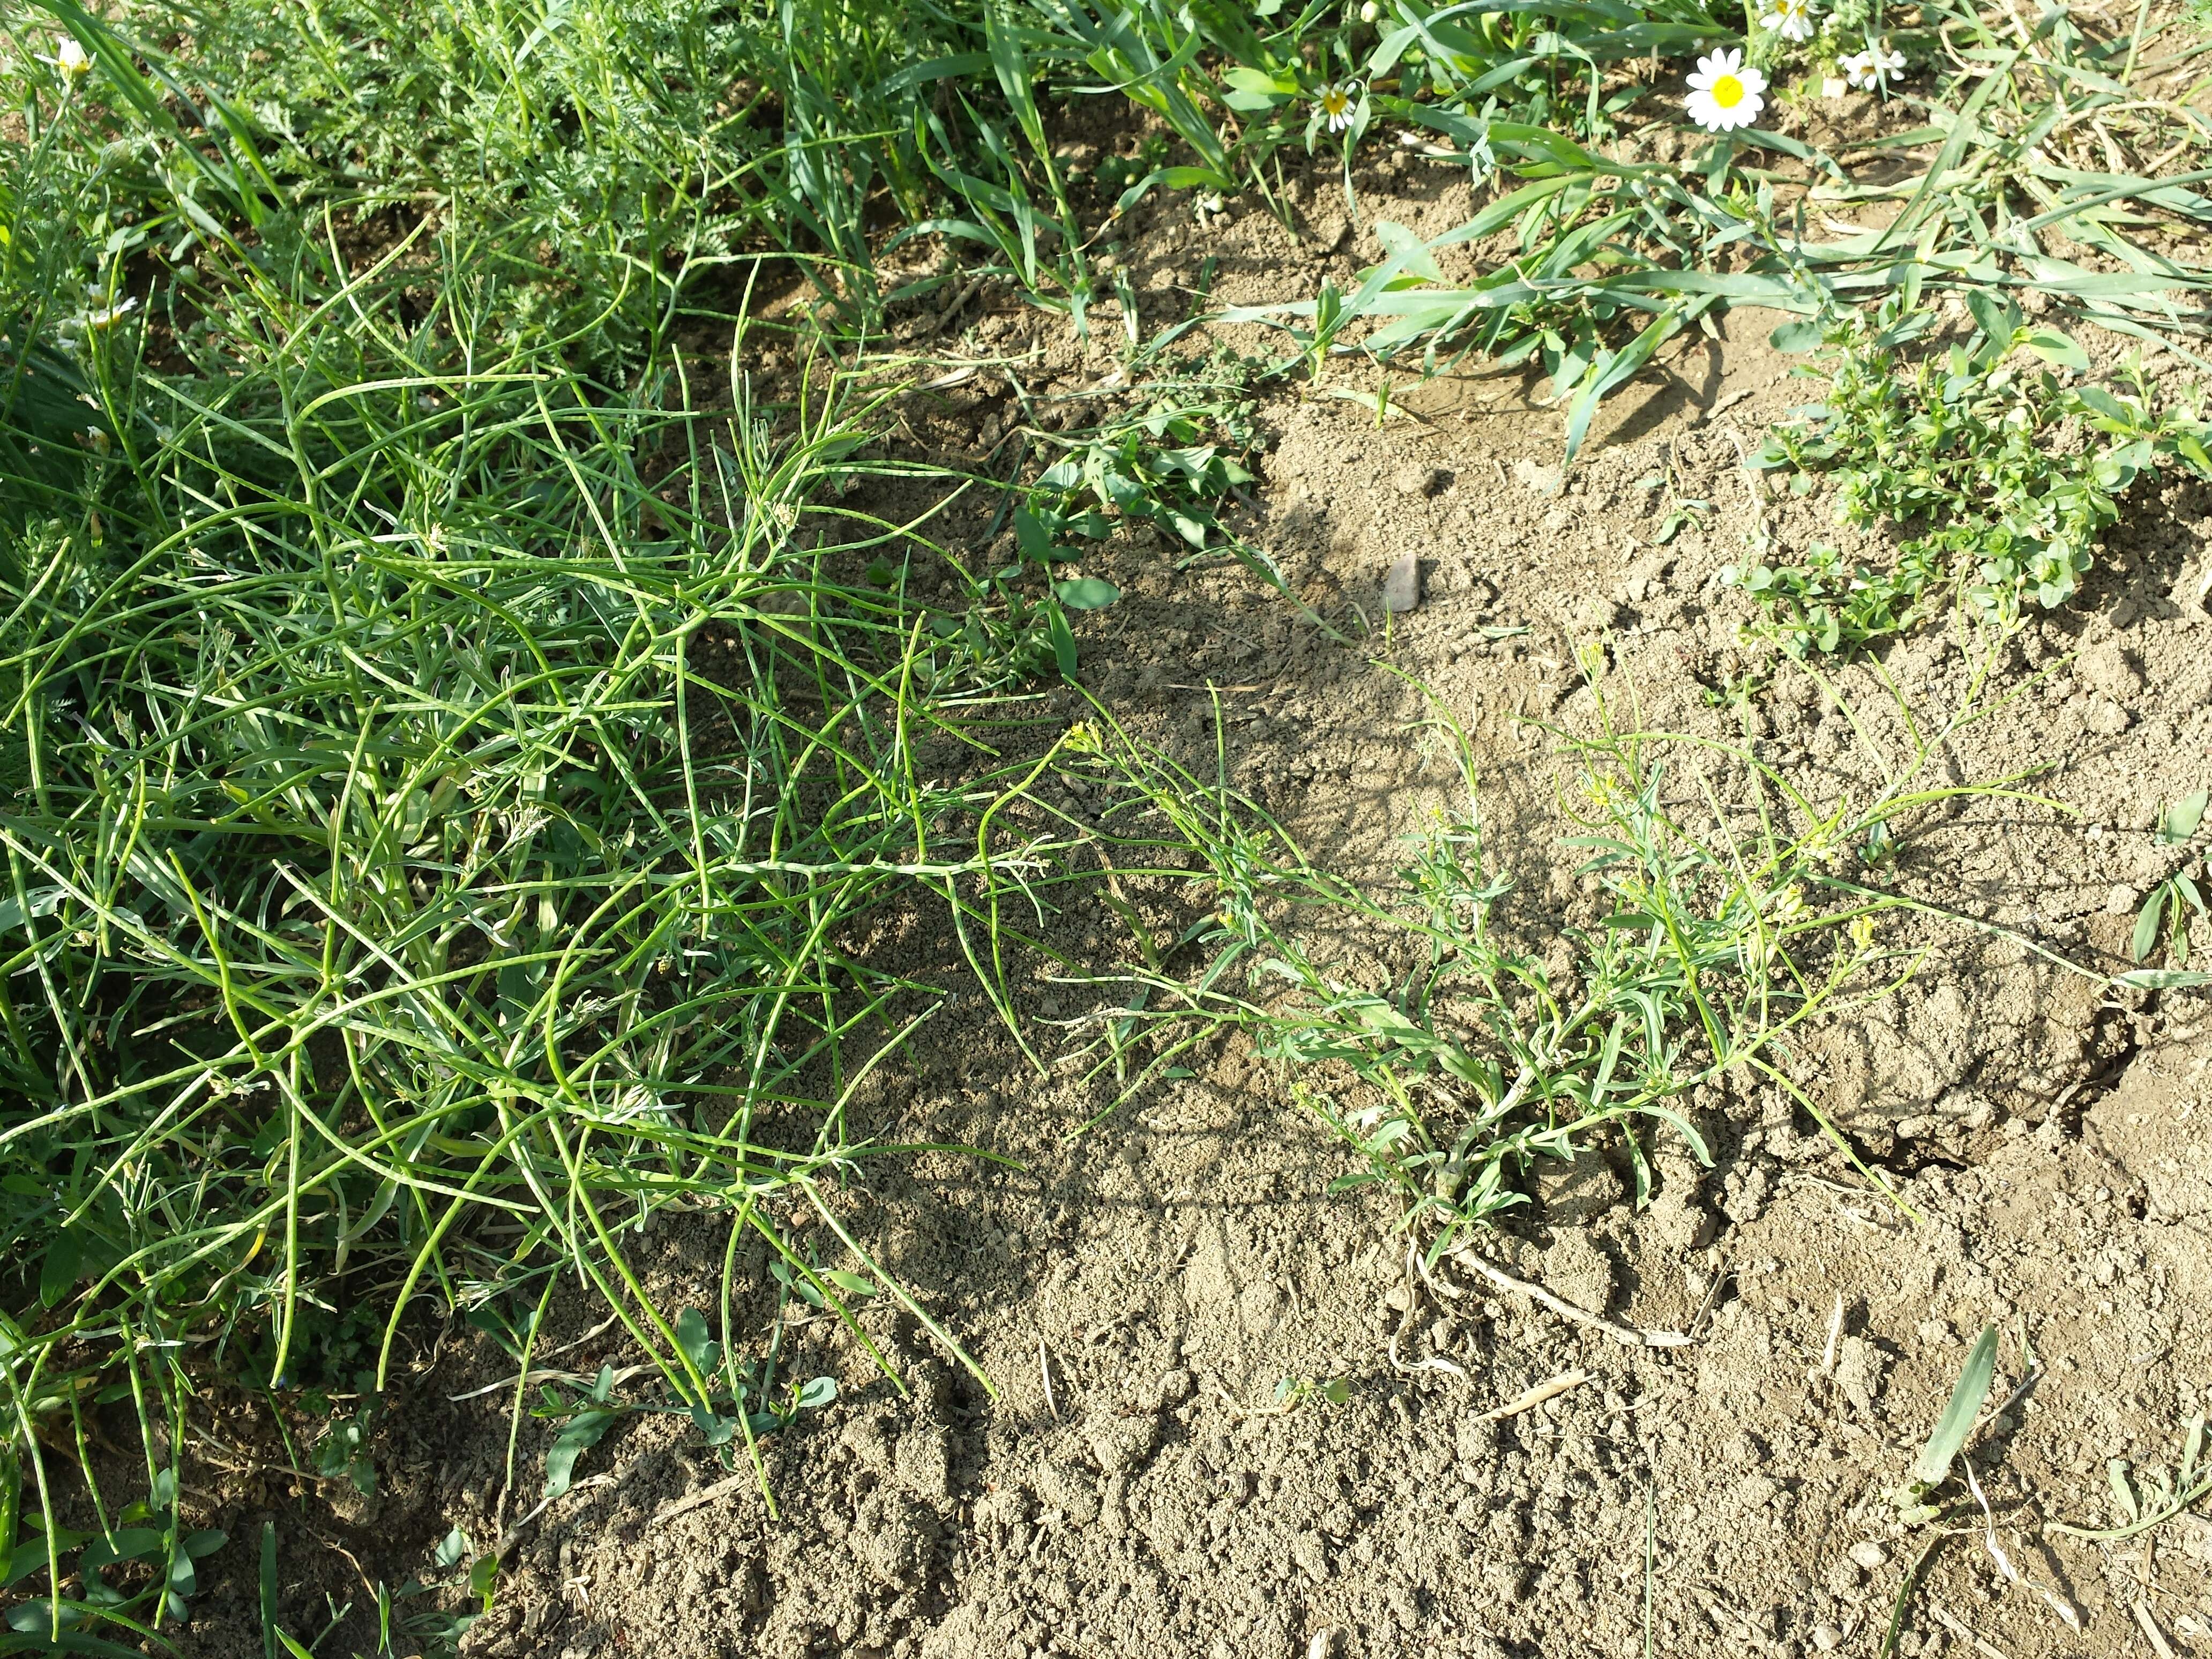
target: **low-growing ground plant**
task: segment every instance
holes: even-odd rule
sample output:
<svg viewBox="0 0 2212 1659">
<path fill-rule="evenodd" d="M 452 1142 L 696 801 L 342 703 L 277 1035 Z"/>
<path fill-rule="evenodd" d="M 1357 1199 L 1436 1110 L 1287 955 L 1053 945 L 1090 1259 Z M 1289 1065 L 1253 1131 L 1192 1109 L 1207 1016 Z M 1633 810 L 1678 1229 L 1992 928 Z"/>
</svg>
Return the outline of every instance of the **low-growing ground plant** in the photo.
<svg viewBox="0 0 2212 1659">
<path fill-rule="evenodd" d="M 2162 946 L 2175 969 L 2188 969 L 2191 914 L 2202 918 L 2208 915 L 2204 894 L 2193 871 L 2201 867 L 2201 861 L 2193 858 L 2151 889 L 2141 904 L 2130 940 L 2130 957 L 2138 964 L 2149 959 Z M 2212 793 L 2198 791 L 2160 810 L 2154 836 L 2157 846 L 2168 848 L 2189 844 L 2203 823 Z"/>
<path fill-rule="evenodd" d="M 1853 649 L 1898 635 L 1956 602 L 1985 621 L 2008 624 L 2025 606 L 2054 610 L 2075 597 L 2104 530 L 2118 514 L 2120 500 L 2142 474 L 2173 465 L 2212 477 L 2203 425 L 2193 406 L 2165 406 L 2138 371 L 2115 389 L 2087 380 L 2087 359 L 2075 341 L 2055 330 L 2029 327 L 2009 301 L 1972 295 L 1977 331 L 1971 340 L 1911 356 L 1911 343 L 1928 331 L 1934 314 L 1890 304 L 1875 319 L 1855 317 L 1832 331 L 1811 369 L 1826 388 L 1822 402 L 1773 430 L 1755 464 L 1787 472 L 1800 495 L 1823 479 L 1834 489 L 1838 520 L 1857 529 L 1905 532 L 1890 564 L 1851 560 L 1816 544 L 1800 565 L 1760 562 L 1731 568 L 1727 577 L 1765 605 L 1771 634 L 1792 656 Z"/>
<path fill-rule="evenodd" d="M 1724 750 L 1728 781 L 1688 781 L 1691 739 L 1616 727 L 1603 698 L 1597 736 L 1561 741 L 1568 811 L 1579 830 L 1561 844 L 1591 890 L 1589 907 L 1540 930 L 1565 948 L 1553 951 L 1502 908 L 1515 886 L 1484 845 L 1472 744 L 1440 707 L 1428 729 L 1460 776 L 1460 800 L 1417 834 L 1395 893 L 1372 894 L 1312 866 L 1282 827 L 1229 783 L 1224 763 L 1206 779 L 1133 739 L 1102 712 L 1083 742 L 1103 784 L 1120 796 L 1125 835 L 1150 823 L 1160 846 L 1197 848 L 1212 908 L 1176 941 L 1205 965 L 1176 978 L 1158 946 L 1096 1020 L 1092 1075 L 1111 1073 L 1127 1092 L 1166 1074 L 1195 1046 L 1233 1030 L 1294 1071 L 1301 1096 L 1346 1144 L 1361 1167 L 1338 1184 L 1384 1183 L 1436 1253 L 1525 1200 L 1533 1164 L 1577 1156 L 1607 1132 L 1622 1135 L 1645 1197 L 1651 1172 L 1650 1135 L 1673 1134 L 1699 1160 L 1709 1156 L 1687 1106 L 1692 1095 L 1730 1076 L 1771 1084 L 1814 1118 L 1872 1183 L 1888 1191 L 1792 1074 L 1799 1045 L 1816 1018 L 1889 994 L 1915 973 L 1921 956 L 1884 936 L 1890 913 L 1932 908 L 1880 883 L 1922 813 L 1965 796 L 2016 794 L 2012 780 L 1972 787 L 1927 781 L 1929 760 L 1977 712 L 1968 707 L 1941 732 L 1917 733 L 1912 750 L 1868 796 L 1816 804 L 1747 750 Z M 1399 977 L 1382 986 L 1316 951 L 1321 935 L 1402 963 Z"/>
</svg>

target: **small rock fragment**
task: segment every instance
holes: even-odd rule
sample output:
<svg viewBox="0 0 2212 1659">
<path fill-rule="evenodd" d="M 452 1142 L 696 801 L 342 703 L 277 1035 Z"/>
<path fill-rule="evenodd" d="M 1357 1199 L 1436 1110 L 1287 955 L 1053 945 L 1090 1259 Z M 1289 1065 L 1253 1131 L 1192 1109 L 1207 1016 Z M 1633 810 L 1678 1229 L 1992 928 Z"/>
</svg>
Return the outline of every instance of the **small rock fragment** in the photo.
<svg viewBox="0 0 2212 1659">
<path fill-rule="evenodd" d="M 1149 1413 L 1129 1416 L 1103 1414 L 1091 1419 L 1085 1430 L 1085 1441 L 1101 1470 L 1109 1475 L 1125 1474 L 1150 1455 L 1158 1442 L 1162 1426 L 1158 1417 Z"/>
<path fill-rule="evenodd" d="M 1873 1417 L 1887 1361 L 1875 1344 L 1861 1336 L 1852 1335 L 1841 1338 L 1834 1374 L 1837 1387 L 1863 1417 Z"/>
<path fill-rule="evenodd" d="M 1442 468 L 1417 463 L 1410 463 L 1399 469 L 1394 476 L 1394 485 L 1400 493 L 1407 496 L 1425 497 L 1438 494 L 1445 485 L 1447 475 Z"/>
<path fill-rule="evenodd" d="M 1880 1545 L 1871 1540 L 1863 1540 L 1851 1546 L 1848 1553 L 1850 1559 L 1856 1565 L 1869 1572 L 1875 1571 L 1886 1565 L 1887 1559 L 1887 1553 Z"/>
<path fill-rule="evenodd" d="M 1742 1225 L 1755 1221 L 1763 1214 L 1771 1187 L 1771 1178 L 1764 1165 L 1756 1164 L 1731 1167 L 1724 1178 L 1721 1208 L 1729 1219 Z"/>
<path fill-rule="evenodd" d="M 2091 732 L 2106 737 L 2116 737 L 2125 732 L 2133 723 L 2133 715 L 2118 702 L 2106 696 L 2100 695 L 2091 699 L 2087 712 L 2086 723 Z"/>
<path fill-rule="evenodd" d="M 1832 1652 L 1842 1644 L 1843 1633 L 1832 1625 L 1821 1624 L 1814 1626 L 1811 1633 L 1812 1644 L 1823 1652 Z"/>
<path fill-rule="evenodd" d="M 1665 1185 L 1638 1219 L 1638 1233 L 1659 1249 L 1685 1255 L 1710 1243 L 1717 1227 L 1711 1213 L 1686 1194 L 1677 1183 Z"/>
<path fill-rule="evenodd" d="M 1403 613 L 1416 608 L 1420 600 L 1420 579 L 1418 556 L 1408 551 L 1390 567 L 1382 582 L 1382 600 L 1385 612 Z"/>
<path fill-rule="evenodd" d="M 2118 884 L 2110 890 L 2104 906 L 2105 914 L 2114 915 L 2133 915 L 2142 896 L 2137 889 L 2124 884 Z"/>
</svg>

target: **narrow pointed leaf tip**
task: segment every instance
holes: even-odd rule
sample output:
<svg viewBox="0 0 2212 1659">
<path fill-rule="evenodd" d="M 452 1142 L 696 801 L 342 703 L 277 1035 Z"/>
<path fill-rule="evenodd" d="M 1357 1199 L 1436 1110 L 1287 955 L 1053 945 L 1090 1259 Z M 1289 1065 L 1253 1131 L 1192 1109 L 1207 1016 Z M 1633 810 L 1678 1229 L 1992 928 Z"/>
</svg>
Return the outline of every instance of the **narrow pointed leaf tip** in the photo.
<svg viewBox="0 0 2212 1659">
<path fill-rule="evenodd" d="M 1917 1485 L 1931 1489 L 1945 1480 L 1957 1455 L 1962 1450 L 1992 1384 L 1998 1339 L 1996 1326 L 1986 1326 L 1971 1350 L 1943 1415 L 1913 1467 L 1912 1478 Z"/>
</svg>

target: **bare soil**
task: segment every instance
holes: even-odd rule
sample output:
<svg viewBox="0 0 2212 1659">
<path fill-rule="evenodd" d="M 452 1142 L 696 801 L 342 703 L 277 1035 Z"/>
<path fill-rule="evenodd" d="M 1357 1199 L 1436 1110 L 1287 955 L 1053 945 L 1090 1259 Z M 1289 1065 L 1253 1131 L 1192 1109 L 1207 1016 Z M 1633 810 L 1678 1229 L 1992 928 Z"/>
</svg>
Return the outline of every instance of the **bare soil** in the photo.
<svg viewBox="0 0 2212 1659">
<path fill-rule="evenodd" d="M 1920 1216 L 1909 1222 L 1778 1097 L 1703 1101 L 1715 1167 L 1668 1152 L 1652 1203 L 1637 1210 L 1609 1147 L 1545 1180 L 1492 1253 L 1571 1301 L 1692 1345 L 1634 1347 L 1447 1264 L 1421 1275 L 1385 1200 L 1325 1191 L 1350 1165 L 1272 1066 L 1231 1046 L 1080 1134 L 1105 1096 L 1026 1065 L 978 996 L 957 1000 L 884 1074 L 859 1126 L 889 1140 L 976 1143 L 1021 1167 L 946 1153 L 868 1164 L 840 1212 L 981 1362 L 988 1391 L 888 1306 L 866 1316 L 906 1382 L 886 1382 L 835 1322 L 808 1314 L 784 1331 L 789 1374 L 836 1376 L 841 1400 L 768 1444 L 777 1519 L 672 1416 L 627 1422 L 580 1465 L 587 1480 L 525 1528 L 468 1653 L 492 1656 L 966 1656 L 1630 1655 L 1652 1653 L 1877 1654 L 1903 1574 L 1935 1542 L 1896 1650 L 1908 1656 L 2125 1654 L 2212 1651 L 2212 1523 L 2191 1516 L 2112 1546 L 2046 1533 L 2045 1522 L 2115 1523 L 2106 1462 L 2171 1465 L 2187 1419 L 2212 1408 L 2212 1006 L 2200 993 L 2118 996 L 2002 937 L 1948 927 L 1913 982 L 1874 1012 L 1833 1024 L 1798 1056 L 1797 1077 Z M 1530 927 L 1573 901 L 1548 725 L 1589 730 L 1599 697 L 1574 666 L 1582 644 L 1610 641 L 1602 690 L 1649 727 L 1745 740 L 1817 797 L 1863 782 L 1905 735 L 1883 679 L 1936 724 L 1968 694 L 1974 641 L 1938 627 L 1819 685 L 1739 646 L 1747 605 L 1717 579 L 1761 519 L 1781 550 L 1841 538 L 1821 495 L 1759 501 L 1740 461 L 1808 386 L 1764 341 L 1773 319 L 1741 313 L 1677 344 L 1604 415 L 1584 464 L 1560 477 L 1561 418 L 1518 374 L 1393 374 L 1395 417 L 1328 395 L 1273 394 L 1263 472 L 1237 529 L 1277 559 L 1303 603 L 1364 642 L 1332 642 L 1232 563 L 1183 569 L 1151 534 L 1121 535 L 1089 566 L 1126 592 L 1083 637 L 1085 684 L 1152 741 L 1210 766 L 1218 699 L 1234 778 L 1285 818 L 1317 862 L 1380 880 L 1453 777 L 1413 732 L 1419 695 L 1376 659 L 1418 675 L 1466 722 L 1480 749 L 1489 825 Z M 1900 880 L 2095 971 L 2116 970 L 2139 896 L 2182 860 L 2150 834 L 2160 803 L 2212 782 L 2212 628 L 2202 608 L 2206 491 L 2141 484 L 2078 604 L 2028 623 L 1980 693 L 1992 711 L 1939 759 L 1958 780 L 2024 773 L 2059 806 L 1979 802 L 1937 818 L 1899 854 Z M 1147 331 L 1182 315 L 1200 258 L 1218 258 L 1217 301 L 1291 300 L 1376 256 L 1375 217 L 1434 234 L 1472 211 L 1465 176 L 1399 155 L 1362 182 L 1360 225 L 1326 175 L 1294 185 L 1301 237 L 1255 210 L 1199 222 L 1184 199 L 1143 209 L 1121 240 Z M 460 1524 L 482 1540 L 529 1505 L 551 1430 L 525 1423 L 516 1494 L 501 1505 L 505 1398 L 451 1401 L 511 1369 L 469 1336 L 412 1381 L 411 1443 L 383 1496 L 325 1522 L 389 1547 Z M 1891 1498 L 1985 1322 L 2005 1333 L 1996 1419 L 1972 1460 L 1992 1518 L 1900 1534 Z M 1032 409 L 1113 384 L 1113 315 L 1083 344 L 1007 301 L 939 343 L 979 362 L 1010 359 Z M 994 368 L 908 412 L 914 440 L 980 455 L 1024 418 L 1005 372 Z M 702 1214 L 665 1222 L 645 1248 L 656 1294 L 711 1307 L 726 1222 Z M 1024 994 L 1045 1048 L 1096 999 L 1040 974 Z M 1385 624 L 1378 586 L 1405 552 L 1419 555 L 1423 602 Z M 1107 919 L 1074 913 L 1063 943 L 1093 961 L 1127 951 Z M 1342 1378 L 1350 1397 L 1278 1407 L 1279 1383 Z M 610 1333 L 560 1361 L 582 1372 L 628 1359 Z M 1712 508 L 1659 544 L 1668 491 Z M 1540 1403 L 1500 1415 L 1537 1385 L 1572 1378 Z M 1363 364 L 1336 384 L 1372 392 L 1382 373 Z"/>
</svg>

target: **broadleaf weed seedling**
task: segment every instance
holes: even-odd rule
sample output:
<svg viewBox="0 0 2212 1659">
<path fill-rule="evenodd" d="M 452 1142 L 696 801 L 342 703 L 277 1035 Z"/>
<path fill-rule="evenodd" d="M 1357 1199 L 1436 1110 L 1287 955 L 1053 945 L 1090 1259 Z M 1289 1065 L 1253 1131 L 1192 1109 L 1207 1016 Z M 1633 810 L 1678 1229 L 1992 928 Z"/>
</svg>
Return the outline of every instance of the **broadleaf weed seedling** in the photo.
<svg viewBox="0 0 2212 1659">
<path fill-rule="evenodd" d="M 1824 474 L 1834 482 L 1838 520 L 1853 526 L 1921 526 L 1900 543 L 1893 565 L 1848 564 L 1835 549 L 1814 544 L 1800 565 L 1755 563 L 1730 568 L 1725 578 L 1766 605 L 1769 631 L 1791 656 L 1856 649 L 1909 629 L 1953 598 L 1987 621 L 2008 623 L 2025 604 L 2051 610 L 2071 600 L 2121 497 L 2142 474 L 2171 462 L 2212 477 L 2203 426 L 2192 404 L 2163 408 L 2137 369 L 2122 391 L 2058 377 L 2088 367 L 2078 346 L 2057 331 L 2027 326 L 2015 307 L 1978 292 L 1971 296 L 1978 336 L 1907 363 L 1899 351 L 1931 319 L 1892 302 L 1871 319 L 1858 314 L 1829 331 L 1817 373 L 1827 386 L 1824 401 L 1796 422 L 1775 427 L 1753 465 L 1793 471 L 1793 488 L 1803 494 Z"/>
<path fill-rule="evenodd" d="M 2132 961 L 2143 963 L 2163 943 L 2175 968 L 2187 969 L 2190 952 L 2190 910 L 2201 918 L 2208 915 L 2205 895 L 2191 870 L 2200 862 L 2194 858 L 2153 887 L 2144 897 L 2131 935 L 2130 952 Z M 2160 810 L 2154 838 L 2160 848 L 2185 845 L 2194 837 L 2212 801 L 2212 793 L 2200 790 Z"/>
</svg>

